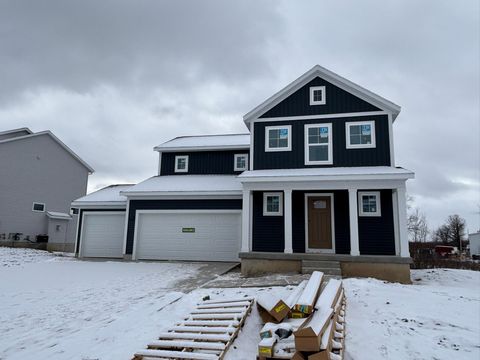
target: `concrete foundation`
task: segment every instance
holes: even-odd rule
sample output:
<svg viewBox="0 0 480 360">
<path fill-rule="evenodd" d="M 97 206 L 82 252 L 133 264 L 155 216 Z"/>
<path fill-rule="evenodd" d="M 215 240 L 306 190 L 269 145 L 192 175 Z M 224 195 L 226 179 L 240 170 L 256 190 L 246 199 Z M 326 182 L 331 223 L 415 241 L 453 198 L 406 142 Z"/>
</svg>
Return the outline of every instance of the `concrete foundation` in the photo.
<svg viewBox="0 0 480 360">
<path fill-rule="evenodd" d="M 301 261 L 295 260 L 275 260 L 253 259 L 242 259 L 241 264 L 241 269 L 242 275 L 249 276 L 262 274 L 269 273 L 282 273 L 301 272 L 302 266 Z"/>
<path fill-rule="evenodd" d="M 47 250 L 47 243 L 34 243 L 22 241 L 0 241 L 0 247 L 22 248 L 36 249 L 41 250 Z"/>
<path fill-rule="evenodd" d="M 74 244 L 72 243 L 49 243 L 51 242 L 47 243 L 46 249 L 49 251 L 58 252 L 69 252 L 73 253 L 74 251 Z"/>
<path fill-rule="evenodd" d="M 411 284 L 410 271 L 410 264 L 380 263 L 370 263 L 348 262 L 341 262 L 342 277 L 369 277 L 392 282 L 398 282 L 404 284 Z"/>
</svg>

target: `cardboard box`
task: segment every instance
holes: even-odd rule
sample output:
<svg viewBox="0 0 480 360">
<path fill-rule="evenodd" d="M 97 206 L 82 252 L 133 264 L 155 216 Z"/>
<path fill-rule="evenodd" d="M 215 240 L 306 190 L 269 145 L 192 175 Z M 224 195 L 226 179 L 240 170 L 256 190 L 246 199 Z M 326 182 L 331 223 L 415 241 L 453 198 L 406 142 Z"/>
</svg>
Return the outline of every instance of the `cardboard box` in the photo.
<svg viewBox="0 0 480 360">
<path fill-rule="evenodd" d="M 322 337 L 327 330 L 332 320 L 333 314 L 333 309 L 322 309 L 317 311 L 313 314 L 294 332 L 295 345 L 296 351 L 308 351 L 317 352 L 322 349 Z"/>
<path fill-rule="evenodd" d="M 257 306 L 261 317 L 264 322 L 272 322 L 277 323 L 281 322 L 285 318 L 286 318 L 290 311 L 290 309 L 284 301 L 280 299 L 273 304 L 268 307 L 263 306 L 258 300 L 257 302 Z"/>
<path fill-rule="evenodd" d="M 260 341 L 260 342 L 258 346 L 258 353 L 260 357 L 271 357 L 273 356 L 274 346 L 278 339 L 274 338 L 265 338 Z"/>
<path fill-rule="evenodd" d="M 329 351 L 325 350 L 318 352 L 314 354 L 308 356 L 308 360 L 330 360 Z"/>
<path fill-rule="evenodd" d="M 299 319 L 308 317 L 308 315 L 302 312 L 296 311 L 295 312 L 294 310 L 289 313 L 289 317 L 295 319 Z"/>
<path fill-rule="evenodd" d="M 308 359 L 308 355 L 306 355 L 298 351 L 296 351 L 291 359 L 292 360 L 306 360 Z"/>
</svg>

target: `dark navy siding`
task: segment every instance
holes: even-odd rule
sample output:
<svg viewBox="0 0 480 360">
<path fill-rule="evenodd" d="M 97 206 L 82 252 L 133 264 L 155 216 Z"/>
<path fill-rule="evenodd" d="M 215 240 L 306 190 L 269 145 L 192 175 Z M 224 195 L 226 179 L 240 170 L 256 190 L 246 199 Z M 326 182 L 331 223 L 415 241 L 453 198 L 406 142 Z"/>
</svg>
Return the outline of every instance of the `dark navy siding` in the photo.
<svg viewBox="0 0 480 360">
<path fill-rule="evenodd" d="M 249 154 L 249 149 L 245 150 L 211 151 L 188 152 L 162 153 L 161 168 L 161 175 L 190 175 L 194 174 L 198 175 L 209 174 L 238 174 L 242 172 L 234 171 L 234 154 Z M 189 155 L 188 169 L 188 173 L 175 173 L 175 155 Z"/>
<path fill-rule="evenodd" d="M 295 168 L 316 167 L 332 167 L 379 166 L 390 166 L 390 153 L 389 136 L 388 115 L 374 115 L 376 116 L 339 118 L 312 120 L 304 120 L 261 122 L 255 123 L 254 136 L 254 170 L 269 169 Z M 332 123 L 333 155 L 333 165 L 305 165 L 305 155 L 304 142 L 305 124 L 320 124 L 323 123 Z M 375 125 L 376 147 L 363 149 L 346 149 L 346 134 L 345 123 L 356 121 L 368 121 L 374 119 Z M 291 125 L 292 129 L 291 140 L 291 151 L 265 152 L 265 126 Z"/>
<path fill-rule="evenodd" d="M 343 90 L 327 81 L 317 77 L 291 95 L 268 111 L 261 116 L 263 118 L 280 117 L 297 116 L 342 113 L 376 111 L 382 111 L 373 105 Z M 309 88 L 312 86 L 326 86 L 326 105 L 309 105 L 310 101 L 310 97 Z"/>
<path fill-rule="evenodd" d="M 131 200 L 130 202 L 128 218 L 127 239 L 126 253 L 132 255 L 134 234 L 135 220 L 136 210 L 175 210 L 182 209 L 180 210 L 192 209 L 199 210 L 203 209 L 210 210 L 241 210 L 242 206 L 242 199 L 189 199 L 174 199 L 172 200 Z"/>
<path fill-rule="evenodd" d="M 284 216 L 263 216 L 263 192 L 253 192 L 253 224 L 252 245 L 253 251 L 268 252 L 284 252 Z"/>
<path fill-rule="evenodd" d="M 381 204 L 381 217 L 365 217 L 359 216 L 358 224 L 359 226 L 359 237 L 360 255 L 395 255 L 395 248 L 394 231 L 392 197 L 392 190 L 380 190 Z M 369 192 L 373 190 L 365 190 Z"/>
<path fill-rule="evenodd" d="M 77 234 L 76 233 L 77 239 L 77 245 L 75 250 L 78 255 L 79 252 L 80 242 L 83 217 L 84 212 L 106 212 L 104 211 L 113 212 L 124 212 L 127 210 L 123 209 L 80 209 L 78 219 L 78 228 L 79 230 Z"/>
</svg>

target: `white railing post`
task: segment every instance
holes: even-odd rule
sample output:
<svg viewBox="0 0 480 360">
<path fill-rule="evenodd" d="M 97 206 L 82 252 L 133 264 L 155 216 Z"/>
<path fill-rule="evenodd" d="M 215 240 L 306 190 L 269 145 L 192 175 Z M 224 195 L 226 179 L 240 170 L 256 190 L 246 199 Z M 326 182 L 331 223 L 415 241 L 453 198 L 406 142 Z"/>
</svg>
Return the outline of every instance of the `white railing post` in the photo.
<svg viewBox="0 0 480 360">
<path fill-rule="evenodd" d="M 348 189 L 349 195 L 349 209 L 350 231 L 350 249 L 351 247 L 350 254 L 352 256 L 360 256 L 359 246 L 358 223 L 358 213 L 357 188 L 352 188 Z"/>
<path fill-rule="evenodd" d="M 250 196 L 251 190 L 243 190 L 242 205 L 242 237 L 241 252 L 250 252 L 250 245 L 249 247 L 250 242 L 249 238 L 250 232 Z"/>
<path fill-rule="evenodd" d="M 407 231 L 407 216 L 406 193 L 406 189 L 405 184 L 404 186 L 398 187 L 396 193 L 397 193 L 398 215 L 398 222 L 400 242 L 400 257 L 410 257 L 408 236 Z"/>
<path fill-rule="evenodd" d="M 293 253 L 292 240 L 292 190 L 287 188 L 284 192 L 284 235 L 285 239 L 284 244 L 284 253 Z"/>
</svg>

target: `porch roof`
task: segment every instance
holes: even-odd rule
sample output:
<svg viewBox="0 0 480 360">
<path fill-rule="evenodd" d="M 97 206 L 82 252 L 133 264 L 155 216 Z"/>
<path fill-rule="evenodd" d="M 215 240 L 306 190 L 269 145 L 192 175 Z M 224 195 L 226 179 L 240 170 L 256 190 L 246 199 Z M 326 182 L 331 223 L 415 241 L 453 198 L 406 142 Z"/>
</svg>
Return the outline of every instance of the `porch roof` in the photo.
<svg viewBox="0 0 480 360">
<path fill-rule="evenodd" d="M 405 180 L 414 178 L 414 172 L 400 167 L 378 166 L 373 167 L 339 167 L 317 168 L 283 169 L 261 170 L 246 171 L 238 176 L 242 183 L 251 182 L 262 182 L 311 181 L 360 180 Z"/>
</svg>

